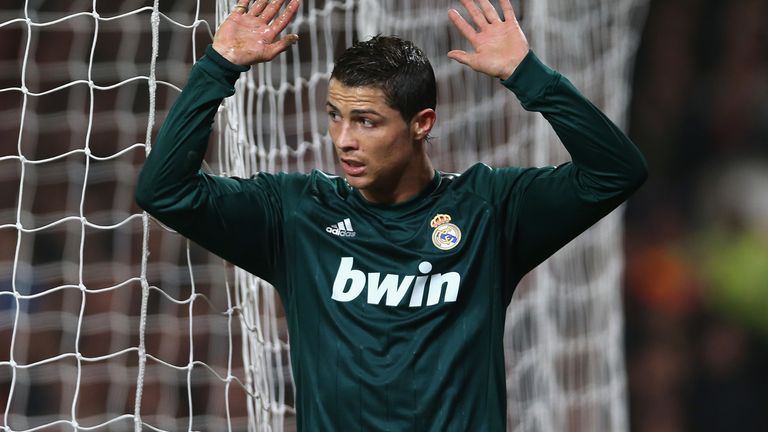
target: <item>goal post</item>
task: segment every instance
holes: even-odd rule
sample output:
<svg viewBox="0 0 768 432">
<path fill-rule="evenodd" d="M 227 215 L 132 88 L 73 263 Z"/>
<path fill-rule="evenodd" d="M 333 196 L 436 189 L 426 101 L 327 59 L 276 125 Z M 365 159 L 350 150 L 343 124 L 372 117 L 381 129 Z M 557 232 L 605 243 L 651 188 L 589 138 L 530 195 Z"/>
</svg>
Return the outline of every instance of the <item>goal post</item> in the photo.
<svg viewBox="0 0 768 432">
<path fill-rule="evenodd" d="M 0 250 L 0 429 L 11 431 L 44 430 L 295 430 L 288 336 L 282 307 L 272 287 L 201 249 L 142 213 L 133 202 L 133 189 L 140 168 L 163 119 L 216 27 L 230 12 L 234 0 L 48 1 L 25 0 L 0 6 Z M 494 166 L 554 164 L 568 157 L 542 117 L 522 111 L 515 97 L 496 82 L 447 59 L 448 50 L 467 46 L 448 21 L 446 11 L 461 4 L 446 0 L 304 0 L 288 31 L 300 35 L 300 42 L 270 63 L 253 67 L 236 83 L 237 93 L 221 105 L 205 168 L 216 174 L 246 177 L 260 171 L 335 171 L 334 152 L 326 131 L 325 94 L 334 58 L 355 40 L 375 34 L 395 34 L 414 41 L 431 59 L 438 79 L 438 120 L 430 150 L 436 168 L 459 172 L 479 160 Z M 613 213 L 533 272 L 520 286 L 507 313 L 505 344 L 507 357 L 508 431 L 628 430 L 622 348 L 621 275 L 621 210 Z M 646 0 L 523 0 L 513 2 L 524 15 L 521 24 L 538 56 L 565 75 L 618 124 L 625 124 L 631 64 Z"/>
</svg>

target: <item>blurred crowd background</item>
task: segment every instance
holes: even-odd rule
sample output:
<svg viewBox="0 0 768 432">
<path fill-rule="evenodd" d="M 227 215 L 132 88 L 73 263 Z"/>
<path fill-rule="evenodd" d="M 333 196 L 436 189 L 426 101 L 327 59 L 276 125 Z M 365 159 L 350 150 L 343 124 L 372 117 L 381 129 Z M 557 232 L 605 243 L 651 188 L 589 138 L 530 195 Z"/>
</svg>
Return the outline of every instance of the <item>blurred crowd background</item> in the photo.
<svg viewBox="0 0 768 432">
<path fill-rule="evenodd" d="M 652 0 L 636 62 L 629 132 L 649 160 L 650 180 L 630 201 L 626 215 L 626 268 L 627 356 L 632 430 L 638 432 L 696 431 L 768 431 L 768 24 L 768 3 L 764 0 Z"/>
</svg>

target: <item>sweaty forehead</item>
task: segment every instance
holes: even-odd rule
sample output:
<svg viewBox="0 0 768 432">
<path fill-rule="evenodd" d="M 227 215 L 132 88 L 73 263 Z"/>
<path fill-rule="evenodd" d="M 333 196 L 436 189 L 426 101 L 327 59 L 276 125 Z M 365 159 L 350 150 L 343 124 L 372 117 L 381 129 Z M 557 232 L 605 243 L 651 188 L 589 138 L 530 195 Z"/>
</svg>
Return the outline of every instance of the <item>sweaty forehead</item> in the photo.
<svg viewBox="0 0 768 432">
<path fill-rule="evenodd" d="M 380 111 L 390 111 L 394 110 L 387 104 L 385 93 L 380 88 L 369 86 L 346 86 L 335 79 L 331 79 L 329 83 L 327 101 L 334 106 L 342 110 L 349 109 L 362 109 Z"/>
</svg>

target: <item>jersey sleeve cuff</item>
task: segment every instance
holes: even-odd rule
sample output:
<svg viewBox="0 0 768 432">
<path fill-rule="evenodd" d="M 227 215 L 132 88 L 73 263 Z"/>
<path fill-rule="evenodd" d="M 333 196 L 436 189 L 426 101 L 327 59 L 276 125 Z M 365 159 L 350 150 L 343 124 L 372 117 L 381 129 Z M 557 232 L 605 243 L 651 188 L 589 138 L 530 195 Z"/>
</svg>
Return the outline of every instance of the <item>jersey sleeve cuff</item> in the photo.
<svg viewBox="0 0 768 432">
<path fill-rule="evenodd" d="M 250 69 L 250 66 L 237 65 L 230 62 L 211 47 L 213 45 L 208 45 L 203 56 L 198 61 L 196 65 L 197 66 L 205 70 L 210 75 L 214 77 L 220 77 L 233 86 L 242 73 Z"/>
<path fill-rule="evenodd" d="M 559 79 L 561 74 L 542 63 L 532 50 L 529 50 L 528 54 L 524 57 L 511 76 L 501 82 L 505 87 L 514 92 L 524 107 L 530 102 L 535 100 L 546 91 L 547 88 Z"/>
</svg>

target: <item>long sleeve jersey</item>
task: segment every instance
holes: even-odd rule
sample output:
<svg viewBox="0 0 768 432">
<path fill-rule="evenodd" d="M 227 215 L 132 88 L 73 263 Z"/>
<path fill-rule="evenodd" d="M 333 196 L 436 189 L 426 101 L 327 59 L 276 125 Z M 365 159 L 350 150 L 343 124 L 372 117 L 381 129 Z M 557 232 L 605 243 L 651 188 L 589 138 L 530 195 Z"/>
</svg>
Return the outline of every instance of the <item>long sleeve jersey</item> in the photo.
<svg viewBox="0 0 768 432">
<path fill-rule="evenodd" d="M 215 114 L 222 99 L 234 93 L 234 83 L 245 68 L 230 64 L 210 48 L 192 69 L 188 82 L 166 119 L 140 175 L 136 191 L 137 203 L 151 215 L 214 253 L 275 285 L 287 314 L 299 431 L 503 431 L 507 420 L 503 342 L 505 310 L 519 281 L 526 273 L 623 202 L 647 177 L 645 161 L 635 145 L 564 77 L 543 64 L 531 51 L 502 85 L 515 93 L 525 109 L 541 113 L 554 129 L 573 159 L 556 167 L 532 168 L 516 167 L 494 168 L 478 163 L 459 175 L 436 172 L 431 183 L 415 198 L 392 205 L 371 204 L 339 177 L 316 171 L 309 173 L 260 173 L 250 178 L 212 176 L 200 170 Z"/>
</svg>

